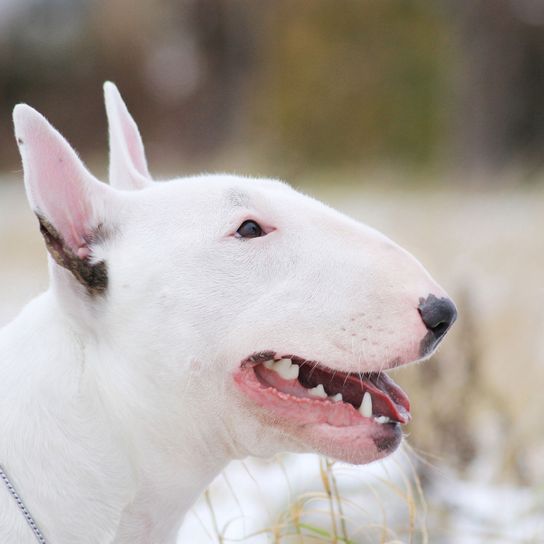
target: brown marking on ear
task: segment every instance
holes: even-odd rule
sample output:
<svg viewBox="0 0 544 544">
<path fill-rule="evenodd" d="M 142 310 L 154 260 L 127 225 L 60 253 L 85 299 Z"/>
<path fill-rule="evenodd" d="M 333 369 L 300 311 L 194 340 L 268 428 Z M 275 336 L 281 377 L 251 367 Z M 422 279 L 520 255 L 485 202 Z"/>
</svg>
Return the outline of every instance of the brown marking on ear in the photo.
<svg viewBox="0 0 544 544">
<path fill-rule="evenodd" d="M 91 264 L 88 259 L 81 259 L 66 245 L 62 237 L 48 220 L 36 212 L 40 226 L 40 230 L 44 238 L 49 252 L 57 264 L 69 270 L 80 283 L 86 287 L 88 294 L 92 296 L 104 294 L 107 288 L 108 282 L 107 267 L 105 262 L 101 261 L 95 264 Z M 97 230 L 100 237 L 104 236 L 100 227 Z"/>
</svg>

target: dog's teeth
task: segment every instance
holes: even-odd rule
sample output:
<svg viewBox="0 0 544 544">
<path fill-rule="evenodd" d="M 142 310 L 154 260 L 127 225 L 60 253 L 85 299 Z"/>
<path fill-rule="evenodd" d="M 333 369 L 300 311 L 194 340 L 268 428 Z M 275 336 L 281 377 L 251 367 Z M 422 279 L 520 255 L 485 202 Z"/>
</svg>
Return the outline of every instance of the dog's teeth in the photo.
<svg viewBox="0 0 544 544">
<path fill-rule="evenodd" d="M 328 398 L 334 402 L 342 402 L 343 400 L 343 398 L 342 393 L 338 393 L 334 395 Z"/>
<path fill-rule="evenodd" d="M 363 398 L 359 411 L 364 417 L 370 418 L 372 415 L 372 398 L 369 392 L 368 391 L 364 394 Z"/>
<path fill-rule="evenodd" d="M 389 422 L 390 420 L 391 419 L 387 416 L 385 416 L 381 415 L 383 416 L 378 416 L 374 418 L 377 423 L 380 424 L 384 424 Z"/>
<path fill-rule="evenodd" d="M 286 380 L 293 380 L 298 378 L 299 374 L 299 366 L 295 364 L 291 364 L 289 367 L 285 362 L 284 366 L 279 369 L 274 368 L 282 378 Z M 288 358 L 287 361 L 291 361 Z"/>
<path fill-rule="evenodd" d="M 285 358 L 284 359 L 274 360 L 266 360 L 263 364 L 266 368 L 274 371 L 279 374 L 280 377 L 285 380 L 292 380 L 298 378 L 299 372 L 299 366 L 292 363 L 291 359 Z"/>
<path fill-rule="evenodd" d="M 326 393 L 322 384 L 318 384 L 317 386 L 313 388 L 308 390 L 309 394 L 313 396 L 323 398 L 327 398 L 327 393 Z"/>
<path fill-rule="evenodd" d="M 297 367 L 296 376 L 294 375 L 295 371 L 292 370 L 292 364 L 291 359 L 282 359 L 276 362 L 275 362 L 273 366 L 273 370 L 279 374 L 282 378 L 286 380 L 290 380 L 298 377 L 298 365 L 293 365 Z"/>
<path fill-rule="evenodd" d="M 293 380 L 298 378 L 299 374 L 299 366 L 296 364 L 292 364 L 288 371 L 289 375 L 288 379 Z"/>
</svg>

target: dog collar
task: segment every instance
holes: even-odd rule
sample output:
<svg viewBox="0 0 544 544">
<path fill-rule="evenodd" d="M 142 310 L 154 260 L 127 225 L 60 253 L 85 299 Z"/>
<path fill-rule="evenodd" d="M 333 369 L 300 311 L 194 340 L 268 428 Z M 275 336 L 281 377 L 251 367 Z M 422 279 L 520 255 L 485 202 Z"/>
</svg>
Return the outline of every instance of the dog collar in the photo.
<svg viewBox="0 0 544 544">
<path fill-rule="evenodd" d="M 35 535 L 37 541 L 41 544 L 47 544 L 47 543 L 36 523 L 17 492 L 15 488 L 9 479 L 3 467 L 0 464 L 0 477 L 6 486 L 10 494 L 15 501 L 20 511 L 23 515 L 27 523 Z"/>
</svg>

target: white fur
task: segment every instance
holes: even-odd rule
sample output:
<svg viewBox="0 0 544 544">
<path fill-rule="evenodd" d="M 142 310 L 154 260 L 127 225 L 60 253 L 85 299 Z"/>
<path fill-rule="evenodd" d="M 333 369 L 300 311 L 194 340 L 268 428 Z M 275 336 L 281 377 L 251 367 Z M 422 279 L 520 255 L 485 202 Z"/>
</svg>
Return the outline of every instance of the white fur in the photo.
<svg viewBox="0 0 544 544">
<path fill-rule="evenodd" d="M 110 129 L 112 189 L 93 179 L 57 132 L 29 106 L 16 107 L 15 130 L 20 139 L 27 190 L 33 209 L 43 212 L 67 239 L 70 234 L 75 249 L 107 263 L 109 282 L 106 293 L 90 296 L 68 271 L 50 259 L 51 289 L 28 304 L 18 317 L 0 332 L 0 463 L 6 468 L 50 543 L 173 543 L 184 513 L 229 460 L 250 455 L 268 456 L 281 450 L 304 451 L 317 449 L 301 437 L 263 418 L 233 385 L 231 376 L 243 359 L 261 349 L 296 354 L 344 370 L 376 370 L 392 362 L 405 363 L 418 359 L 419 342 L 426 331 L 417 312 L 418 298 L 442 293 L 418 262 L 384 236 L 277 181 L 221 175 L 177 179 L 167 183 L 152 183 L 137 129 L 113 84 L 105 86 Z M 0 484 L 0 542 L 26 544 L 35 540 L 7 491 Z M 231 235 L 249 217 L 273 232 L 259 239 L 241 240 Z M 105 236 L 88 244 L 85 231 L 100 224 Z"/>
</svg>

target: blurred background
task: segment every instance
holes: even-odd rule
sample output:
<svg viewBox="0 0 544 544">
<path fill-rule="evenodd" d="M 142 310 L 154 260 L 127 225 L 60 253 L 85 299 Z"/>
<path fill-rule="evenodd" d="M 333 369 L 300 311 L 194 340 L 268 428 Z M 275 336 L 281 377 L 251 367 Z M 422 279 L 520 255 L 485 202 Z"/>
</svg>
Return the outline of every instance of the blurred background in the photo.
<svg viewBox="0 0 544 544">
<path fill-rule="evenodd" d="M 0 326 L 13 317 L 22 304 L 47 286 L 45 253 L 32 215 L 26 207 L 18 152 L 12 135 L 11 110 L 16 102 L 27 102 L 42 112 L 71 142 L 94 173 L 105 180 L 107 169 L 107 131 L 101 84 L 108 79 L 116 82 L 142 132 L 151 171 L 158 179 L 212 170 L 278 177 L 386 233 L 417 256 L 458 303 L 461 317 L 432 362 L 399 371 L 396 378 L 411 394 L 414 419 L 408 430 L 408 447 L 389 461 L 358 469 L 310 456 L 282 456 L 271 461 L 236 462 L 210 489 L 186 520 L 179 542 L 429 542 L 433 543 L 544 542 L 544 92 L 544 0 L 274 0 L 147 0 L 0 0 Z"/>
</svg>

